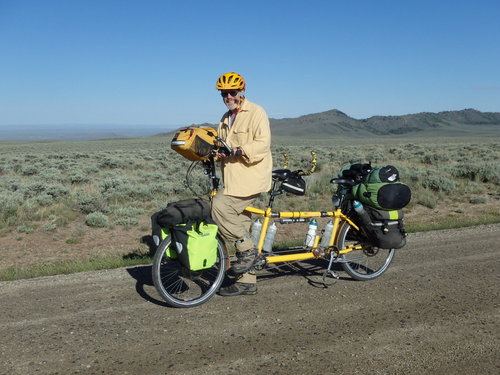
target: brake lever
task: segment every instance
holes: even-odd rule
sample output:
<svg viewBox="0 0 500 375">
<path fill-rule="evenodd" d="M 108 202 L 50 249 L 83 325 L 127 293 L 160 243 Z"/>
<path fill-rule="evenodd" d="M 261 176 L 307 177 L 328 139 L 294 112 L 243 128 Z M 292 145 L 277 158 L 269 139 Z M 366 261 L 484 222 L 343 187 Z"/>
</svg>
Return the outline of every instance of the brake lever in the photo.
<svg viewBox="0 0 500 375">
<path fill-rule="evenodd" d="M 222 143 L 222 147 L 219 147 L 219 151 L 222 151 L 223 154 L 227 156 L 231 156 L 233 155 L 233 151 L 231 147 L 221 138 L 217 136 L 216 135 L 216 139 L 221 145 Z"/>
</svg>

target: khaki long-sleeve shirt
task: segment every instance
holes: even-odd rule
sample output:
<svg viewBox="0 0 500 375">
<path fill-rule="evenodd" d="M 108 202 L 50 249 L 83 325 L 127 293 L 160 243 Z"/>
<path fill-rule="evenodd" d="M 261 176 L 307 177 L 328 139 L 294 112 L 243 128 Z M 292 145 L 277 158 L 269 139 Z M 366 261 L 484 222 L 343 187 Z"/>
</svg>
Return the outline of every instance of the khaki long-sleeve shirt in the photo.
<svg viewBox="0 0 500 375">
<path fill-rule="evenodd" d="M 269 120 L 265 111 L 262 107 L 245 99 L 231 127 L 230 124 L 230 112 L 225 113 L 218 126 L 218 134 L 231 148 L 240 147 L 246 155 L 237 157 L 229 157 L 222 160 L 221 165 L 225 194 L 238 197 L 246 197 L 271 190 L 271 179 L 273 162 L 270 148 L 271 142 L 271 136 Z"/>
</svg>

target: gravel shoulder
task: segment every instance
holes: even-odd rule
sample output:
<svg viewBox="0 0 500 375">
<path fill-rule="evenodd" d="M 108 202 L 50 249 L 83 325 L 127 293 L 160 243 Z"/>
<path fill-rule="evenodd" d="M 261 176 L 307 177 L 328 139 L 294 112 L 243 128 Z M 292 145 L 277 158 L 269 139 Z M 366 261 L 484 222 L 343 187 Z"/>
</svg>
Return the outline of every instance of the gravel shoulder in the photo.
<svg viewBox="0 0 500 375">
<path fill-rule="evenodd" d="M 476 227 L 411 234 L 406 247 L 398 251 L 388 272 L 376 280 L 365 282 L 352 281 L 345 275 L 330 288 L 317 287 L 322 275 L 299 268 L 259 279 L 257 295 L 225 298 L 217 296 L 197 309 L 171 309 L 161 301 L 152 284 L 149 265 L 130 268 L 8 282 L 0 282 L 0 374 L 195 374 L 302 374 L 306 373 L 377 374 L 496 374 L 500 373 L 499 314 L 499 291 L 500 224 Z"/>
</svg>

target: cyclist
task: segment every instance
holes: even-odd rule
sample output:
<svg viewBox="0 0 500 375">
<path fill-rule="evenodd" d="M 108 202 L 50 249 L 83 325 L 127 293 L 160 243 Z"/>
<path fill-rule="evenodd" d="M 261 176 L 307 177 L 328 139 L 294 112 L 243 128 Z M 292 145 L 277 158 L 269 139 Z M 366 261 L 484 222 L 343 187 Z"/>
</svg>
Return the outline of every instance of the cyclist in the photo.
<svg viewBox="0 0 500 375">
<path fill-rule="evenodd" d="M 219 290 L 219 294 L 226 296 L 232 296 L 257 293 L 256 276 L 251 270 L 258 256 L 257 249 L 250 236 L 251 215 L 243 210 L 253 203 L 260 193 L 269 191 L 271 187 L 272 163 L 272 156 L 270 148 L 271 138 L 269 120 L 265 111 L 262 107 L 249 101 L 245 96 L 245 81 L 239 73 L 229 72 L 218 77 L 216 85 L 228 110 L 223 116 L 218 126 L 218 134 L 232 149 L 231 155 L 219 154 L 224 185 L 224 189 L 214 196 L 212 203 L 212 217 L 218 225 L 220 234 L 228 244 L 235 245 L 237 260 L 232 266 L 229 272 L 236 275 L 232 284 Z"/>
</svg>

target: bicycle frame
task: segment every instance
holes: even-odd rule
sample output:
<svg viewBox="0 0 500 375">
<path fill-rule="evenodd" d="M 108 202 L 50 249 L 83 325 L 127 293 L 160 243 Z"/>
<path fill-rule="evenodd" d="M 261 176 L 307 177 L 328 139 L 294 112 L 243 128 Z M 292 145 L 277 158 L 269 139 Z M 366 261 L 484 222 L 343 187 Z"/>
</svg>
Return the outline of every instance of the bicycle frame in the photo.
<svg viewBox="0 0 500 375">
<path fill-rule="evenodd" d="M 315 236 L 314 245 L 310 248 L 304 248 L 305 251 L 294 254 L 276 255 L 270 254 L 265 256 L 266 263 L 274 263 L 296 261 L 305 260 L 313 258 L 317 258 L 324 253 L 321 251 L 330 251 L 335 248 L 333 246 L 336 242 L 342 221 L 346 221 L 356 229 L 359 229 L 355 223 L 350 220 L 347 216 L 343 214 L 340 208 L 334 211 L 324 212 L 287 211 L 273 212 L 270 207 L 265 210 L 249 206 L 244 210 L 263 217 L 263 222 L 259 240 L 257 246 L 259 253 L 262 253 L 265 238 L 271 219 L 278 218 L 325 218 L 329 217 L 333 219 L 333 229 L 327 249 L 318 249 L 318 245 L 320 238 L 319 234 Z M 344 254 L 356 249 L 361 249 L 361 247 L 350 247 L 343 249 L 335 249 L 340 254 Z"/>
</svg>

